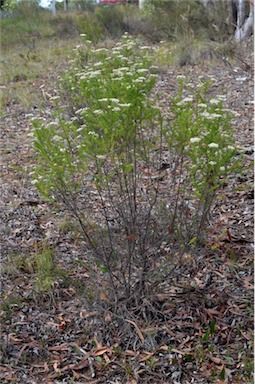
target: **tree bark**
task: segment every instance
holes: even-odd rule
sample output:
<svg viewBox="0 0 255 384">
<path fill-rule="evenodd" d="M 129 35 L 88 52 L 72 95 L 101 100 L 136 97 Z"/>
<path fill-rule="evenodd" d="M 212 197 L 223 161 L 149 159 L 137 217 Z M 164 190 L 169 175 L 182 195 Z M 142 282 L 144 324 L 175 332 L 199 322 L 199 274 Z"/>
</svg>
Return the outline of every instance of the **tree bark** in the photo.
<svg viewBox="0 0 255 384">
<path fill-rule="evenodd" d="M 68 0 L 64 0 L 64 12 L 66 12 L 67 14 L 68 10 Z"/>
<path fill-rule="evenodd" d="M 252 0 L 248 0 L 249 4 L 250 10 L 248 18 L 245 18 L 245 6 L 246 0 L 237 0 L 236 4 L 237 10 L 237 22 L 235 34 L 234 36 L 235 40 L 240 41 L 248 37 L 252 34 L 253 29 L 254 15 L 254 5 Z"/>
<path fill-rule="evenodd" d="M 143 9 L 143 8 L 145 4 L 146 0 L 139 0 L 139 9 Z"/>
<path fill-rule="evenodd" d="M 56 0 L 52 0 L 52 14 L 55 15 L 56 15 Z"/>
</svg>

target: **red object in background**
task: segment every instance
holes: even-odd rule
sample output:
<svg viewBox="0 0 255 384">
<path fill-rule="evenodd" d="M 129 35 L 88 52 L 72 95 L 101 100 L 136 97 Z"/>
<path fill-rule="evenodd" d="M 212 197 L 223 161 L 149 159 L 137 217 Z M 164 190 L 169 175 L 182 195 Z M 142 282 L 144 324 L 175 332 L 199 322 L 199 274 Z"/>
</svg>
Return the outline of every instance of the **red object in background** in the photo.
<svg viewBox="0 0 255 384">
<path fill-rule="evenodd" d="M 99 0 L 99 4 L 113 4 L 124 3 L 127 1 L 123 0 Z"/>
<path fill-rule="evenodd" d="M 99 3 L 100 4 L 113 4 L 121 2 L 122 1 L 116 0 L 100 0 Z"/>
<path fill-rule="evenodd" d="M 137 3 L 138 5 L 138 0 L 99 0 L 98 2 L 99 6 L 101 4 L 125 4 L 132 3 L 136 4 Z"/>
</svg>

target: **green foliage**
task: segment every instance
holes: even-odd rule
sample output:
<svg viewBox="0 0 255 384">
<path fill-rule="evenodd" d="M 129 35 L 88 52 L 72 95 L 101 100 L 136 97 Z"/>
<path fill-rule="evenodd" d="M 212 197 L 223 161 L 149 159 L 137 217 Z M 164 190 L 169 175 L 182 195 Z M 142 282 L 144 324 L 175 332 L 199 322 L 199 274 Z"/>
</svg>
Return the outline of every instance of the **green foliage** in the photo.
<svg viewBox="0 0 255 384">
<path fill-rule="evenodd" d="M 35 146 L 43 161 L 38 175 L 40 180 L 37 184 L 43 194 L 49 195 L 50 187 L 57 191 L 62 184 L 61 191 L 79 188 L 79 178 L 80 172 L 84 173 L 89 165 L 89 161 L 93 161 L 97 171 L 96 181 L 106 185 L 110 177 L 117 172 L 122 172 L 126 177 L 135 170 L 137 157 L 142 158 L 147 155 L 144 149 L 149 141 L 143 134 L 143 127 L 150 124 L 159 111 L 151 105 L 147 97 L 156 81 L 148 54 L 142 56 L 136 44 L 125 35 L 122 42 L 118 44 L 111 52 L 106 48 L 94 49 L 86 48 L 86 56 L 90 57 L 90 64 L 78 71 L 70 70 L 64 79 L 64 85 L 68 93 L 71 107 L 75 109 L 75 116 L 68 121 L 62 119 L 60 115 L 57 121 L 49 124 L 46 129 L 38 122 L 34 122 L 36 139 Z M 102 171 L 107 161 L 116 162 L 118 156 L 119 165 L 114 167 L 112 174 L 106 175 Z M 79 46 L 76 50 L 77 56 L 77 62 L 81 65 L 84 58 L 84 53 Z M 48 183 L 46 183 L 45 164 L 49 166 L 47 174 Z M 131 154 L 135 144 L 135 158 Z"/>
<path fill-rule="evenodd" d="M 203 28 L 203 23 L 206 22 L 206 14 L 202 14 L 203 7 L 200 3 L 193 0 L 185 0 L 181 1 L 175 0 L 167 2 L 160 0 L 147 0 L 145 8 L 145 13 L 151 26 L 152 34 L 154 40 L 168 39 L 172 40 L 183 36 L 188 33 L 194 34 L 194 28 L 200 35 Z M 201 23 L 196 22 L 197 18 Z"/>
<path fill-rule="evenodd" d="M 39 0 L 18 0 L 20 1 L 14 0 L 4 0 L 4 3 L 1 9 L 10 13 L 14 12 L 16 13 L 20 13 L 24 14 L 29 13 L 34 13 L 38 11 L 40 9 L 39 4 Z"/>
<path fill-rule="evenodd" d="M 80 226 L 81 234 L 94 253 L 94 267 L 109 278 L 115 299 L 129 297 L 136 292 L 143 294 L 149 274 L 151 282 L 159 276 L 153 268 L 153 261 L 157 256 L 156 249 L 171 237 L 185 245 L 194 246 L 194 242 L 200 240 L 206 227 L 206 221 L 213 206 L 216 191 L 225 181 L 228 174 L 234 170 L 233 160 L 236 154 L 231 132 L 229 112 L 223 108 L 223 96 L 208 97 L 209 83 L 202 80 L 195 86 L 182 77 L 178 77 L 179 89 L 177 95 L 171 98 L 171 108 L 166 117 L 150 97 L 157 78 L 157 68 L 153 64 L 153 51 L 125 34 L 113 48 L 94 48 L 84 35 L 84 43 L 76 47 L 75 56 L 62 80 L 66 107 L 62 109 L 57 96 L 55 118 L 47 126 L 39 120 L 34 121 L 34 146 L 38 154 L 38 165 L 34 172 L 34 183 L 42 194 L 55 202 L 64 204 Z M 163 155 L 163 142 L 168 148 L 168 155 L 171 162 L 167 188 L 161 181 L 160 169 Z M 97 224 L 91 227 L 92 218 Z"/>
<path fill-rule="evenodd" d="M 202 2 L 194 0 L 173 0 L 169 1 L 159 0 L 147 0 L 144 12 L 151 27 L 147 32 L 152 31 L 151 36 L 154 40 L 158 41 L 162 39 L 167 39 L 179 41 L 188 36 L 192 35 L 196 38 L 207 38 L 221 42 L 229 36 L 230 28 L 226 28 L 228 17 L 229 19 L 227 2 L 222 0 L 217 1 L 217 4 L 212 3 L 205 8 Z"/>
<path fill-rule="evenodd" d="M 239 160 L 235 157 L 237 153 L 234 143 L 230 121 L 231 121 L 231 111 L 227 110 L 223 107 L 224 96 L 218 95 L 212 98 L 208 94 L 208 88 L 211 82 L 206 82 L 201 79 L 197 85 L 190 83 L 188 79 L 183 76 L 179 76 L 178 80 L 179 84 L 179 92 L 171 101 L 169 126 L 168 124 L 164 131 L 169 150 L 175 158 L 175 163 L 176 171 L 183 175 L 182 182 L 178 181 L 177 192 L 179 203 L 176 204 L 176 209 L 172 221 L 172 226 L 179 225 L 182 229 L 184 221 L 188 224 L 183 215 L 183 209 L 177 209 L 182 206 L 182 202 L 186 201 L 190 214 L 193 210 L 193 219 L 186 227 L 187 233 L 199 239 L 203 230 L 214 200 L 216 191 L 224 184 L 227 176 L 233 171 L 238 169 Z M 192 228 L 197 228 L 197 233 L 192 233 Z"/>
<path fill-rule="evenodd" d="M 11 323 L 13 317 L 15 313 L 22 305 L 22 299 L 19 295 L 12 293 L 14 294 L 8 295 L 7 296 L 7 297 L 2 299 L 0 305 L 1 315 L 3 322 L 10 323 Z"/>
<path fill-rule="evenodd" d="M 8 259 L 4 264 L 2 269 L 2 273 L 14 277 L 18 276 L 22 273 L 33 274 L 35 271 L 35 265 L 34 260 L 26 255 L 10 255 Z"/>
<path fill-rule="evenodd" d="M 109 35 L 113 37 L 120 37 L 126 30 L 127 29 L 126 24 L 124 18 L 125 17 L 124 8 L 120 6 L 115 6 L 113 7 L 97 7 L 95 10 L 95 16 L 98 21 L 100 25 L 102 25 Z"/>
<path fill-rule="evenodd" d="M 52 290 L 53 288 L 53 284 L 56 279 L 56 267 L 54 261 L 54 256 L 53 252 L 50 248 L 46 247 L 44 247 L 41 252 L 38 252 L 35 256 L 35 261 L 37 269 L 36 291 L 41 292 L 47 292 Z"/>
<path fill-rule="evenodd" d="M 69 8 L 73 10 L 82 11 L 93 11 L 95 8 L 95 1 L 93 0 L 69 0 Z"/>
<path fill-rule="evenodd" d="M 215 328 L 216 323 L 215 320 L 211 320 L 213 321 L 210 321 L 209 327 L 206 331 L 203 337 L 203 339 L 202 339 L 204 343 L 206 343 L 210 340 L 211 336 L 215 333 L 216 327 Z"/>
<path fill-rule="evenodd" d="M 80 224 L 83 235 L 94 251 L 99 269 L 111 275 L 114 268 L 120 263 L 124 281 L 124 287 L 128 292 L 131 288 L 131 278 L 139 264 L 139 257 L 147 257 L 145 251 L 158 235 L 151 226 L 151 213 L 154 202 L 158 182 L 149 177 L 150 192 L 147 197 L 141 193 L 139 185 L 142 181 L 142 169 L 152 162 L 151 154 L 153 154 L 153 165 L 155 169 L 159 167 L 160 155 L 155 150 L 160 144 L 159 130 L 152 130 L 157 125 L 160 129 L 161 121 L 159 109 L 153 105 L 148 97 L 156 81 L 155 68 L 152 64 L 150 55 L 146 47 L 142 48 L 126 34 L 122 40 L 111 50 L 104 48 L 94 49 L 89 41 L 85 40 L 85 51 L 80 46 L 76 50 L 77 56 L 74 67 L 64 77 L 63 84 L 69 97 L 69 112 L 76 111 L 69 120 L 64 116 L 68 111 L 57 111 L 56 120 L 44 127 L 40 121 L 34 121 L 35 147 L 39 155 L 39 165 L 36 171 L 34 181 L 41 193 L 55 200 L 64 202 Z M 96 228 L 91 231 L 89 220 L 93 215 L 89 208 L 85 218 L 77 207 L 77 200 L 82 190 L 87 189 L 86 199 L 93 199 L 89 178 L 93 171 L 93 183 L 102 208 L 102 214 L 98 216 L 100 232 Z M 112 230 L 108 222 L 112 215 L 117 218 L 118 231 Z M 123 261 L 116 259 L 116 255 L 124 251 Z M 133 233 L 139 237 L 139 242 L 132 241 Z"/>
</svg>

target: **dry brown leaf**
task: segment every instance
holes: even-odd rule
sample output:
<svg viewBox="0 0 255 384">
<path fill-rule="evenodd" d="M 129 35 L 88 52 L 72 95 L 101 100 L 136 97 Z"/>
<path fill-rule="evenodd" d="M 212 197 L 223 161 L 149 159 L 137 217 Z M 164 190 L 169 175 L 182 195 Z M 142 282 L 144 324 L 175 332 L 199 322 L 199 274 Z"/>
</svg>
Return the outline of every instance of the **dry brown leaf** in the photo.
<svg viewBox="0 0 255 384">
<path fill-rule="evenodd" d="M 85 368 L 89 367 L 89 363 L 88 358 L 86 358 L 82 359 L 78 364 L 72 364 L 67 367 L 72 367 L 73 370 L 81 370 Z"/>
<path fill-rule="evenodd" d="M 109 312 L 108 312 L 104 315 L 104 319 L 106 323 L 107 323 L 111 322 L 112 318 Z"/>
<path fill-rule="evenodd" d="M 229 229 L 227 227 L 227 229 L 226 233 L 229 240 L 230 241 L 232 241 L 232 237 Z"/>
<path fill-rule="evenodd" d="M 246 332 L 243 332 L 241 329 L 240 331 L 244 338 L 248 341 L 252 340 L 253 336 L 253 332 L 251 331 L 250 333 Z"/>
<path fill-rule="evenodd" d="M 69 349 L 69 347 L 65 344 L 60 345 L 51 347 L 48 347 L 48 350 L 51 351 L 68 351 Z"/>
<path fill-rule="evenodd" d="M 143 335 L 141 331 L 135 322 L 131 320 L 125 319 L 125 321 L 133 325 L 135 328 L 140 339 L 143 344 L 144 344 L 144 339 Z"/>
<path fill-rule="evenodd" d="M 222 316 L 221 312 L 218 311 L 214 309 L 208 309 L 206 308 L 204 309 L 207 314 L 211 317 L 213 317 L 210 315 L 217 315 Z"/>
<path fill-rule="evenodd" d="M 233 365 L 236 363 L 226 361 L 220 358 L 212 356 L 209 355 L 209 357 L 208 355 L 209 359 L 217 364 L 222 364 L 223 366 L 228 365 Z"/>
<path fill-rule="evenodd" d="M 141 355 L 140 361 L 142 362 L 146 361 L 151 358 L 151 357 L 155 355 L 155 353 L 153 352 L 151 353 L 147 352 L 143 352 L 145 353 Z"/>
<path fill-rule="evenodd" d="M 53 365 L 54 370 L 56 373 L 60 373 L 61 371 L 58 367 L 58 362 L 54 362 Z"/>
<path fill-rule="evenodd" d="M 222 362 L 223 361 L 219 358 L 213 356 L 209 356 L 209 359 L 217 364 L 221 364 Z"/>
<path fill-rule="evenodd" d="M 105 352 L 103 356 L 103 357 L 107 364 L 109 364 L 111 361 L 107 354 Z"/>
<path fill-rule="evenodd" d="M 100 298 L 100 300 L 104 301 L 109 303 L 110 301 L 109 297 L 104 293 L 106 292 L 101 291 L 99 296 Z"/>
<path fill-rule="evenodd" d="M 183 355 L 187 354 L 185 353 L 187 352 L 183 352 L 177 349 L 173 348 L 172 347 L 171 352 L 177 353 Z"/>
<path fill-rule="evenodd" d="M 180 344 L 178 348 L 182 348 L 184 345 L 185 344 L 190 340 L 190 336 L 188 335 L 184 341 Z"/>
<path fill-rule="evenodd" d="M 7 372 L 11 370 L 10 368 L 2 367 L 0 365 L 0 372 L 3 371 L 3 372 Z"/>
<path fill-rule="evenodd" d="M 19 343 L 23 341 L 24 340 L 15 337 L 11 335 L 9 335 L 9 339 L 10 339 L 15 342 Z"/>
<path fill-rule="evenodd" d="M 126 349 L 125 354 L 129 356 L 134 356 L 132 357 L 139 355 L 140 353 L 141 352 L 136 352 L 131 350 L 127 350 Z"/>
<path fill-rule="evenodd" d="M 111 348 L 105 347 L 101 347 L 103 348 L 98 349 L 94 352 L 94 356 L 99 356 L 103 355 L 107 352 L 111 352 L 110 353 L 112 352 Z"/>
<path fill-rule="evenodd" d="M 244 284 L 245 288 L 250 289 L 254 289 L 254 282 L 253 284 L 254 276 L 252 275 L 247 277 L 244 280 Z"/>
<path fill-rule="evenodd" d="M 131 233 L 130 235 L 126 236 L 125 240 L 127 240 L 131 241 L 136 240 L 139 236 L 139 234 L 137 233 Z"/>
<path fill-rule="evenodd" d="M 199 287 L 203 285 L 204 283 L 204 282 L 196 277 L 194 277 L 194 281 L 195 281 L 197 286 Z"/>
</svg>

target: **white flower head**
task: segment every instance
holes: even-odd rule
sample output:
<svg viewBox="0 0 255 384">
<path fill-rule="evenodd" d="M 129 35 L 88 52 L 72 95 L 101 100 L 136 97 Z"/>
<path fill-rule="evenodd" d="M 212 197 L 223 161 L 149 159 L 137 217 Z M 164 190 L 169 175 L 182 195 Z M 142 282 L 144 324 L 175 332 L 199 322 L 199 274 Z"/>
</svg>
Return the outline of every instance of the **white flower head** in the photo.
<svg viewBox="0 0 255 384">
<path fill-rule="evenodd" d="M 210 118 L 210 114 L 206 111 L 205 111 L 201 113 L 201 116 L 206 118 Z"/>
<path fill-rule="evenodd" d="M 184 103 L 192 102 L 193 101 L 193 97 L 191 96 L 189 96 L 185 98 L 181 101 Z"/>
<path fill-rule="evenodd" d="M 106 155 L 96 155 L 97 159 L 104 160 L 106 159 Z"/>
<path fill-rule="evenodd" d="M 215 99 L 212 99 L 208 102 L 213 105 L 218 105 L 220 101 L 219 99 L 213 98 Z"/>
<path fill-rule="evenodd" d="M 85 112 L 86 112 L 87 108 L 80 108 L 82 109 L 78 109 L 75 113 L 77 115 L 81 114 Z"/>
<path fill-rule="evenodd" d="M 108 52 L 108 49 L 106 48 L 99 48 L 94 50 L 95 53 L 104 52 Z"/>
<path fill-rule="evenodd" d="M 89 135 L 93 136 L 97 138 L 100 136 L 95 132 L 93 131 L 89 131 L 88 134 Z"/>
<path fill-rule="evenodd" d="M 134 83 L 142 83 L 145 81 L 141 78 L 136 78 L 138 79 L 134 79 L 133 82 Z"/>
<path fill-rule="evenodd" d="M 216 95 L 216 97 L 220 100 L 226 100 L 227 96 L 226 98 L 226 95 Z"/>
<path fill-rule="evenodd" d="M 119 104 L 120 103 L 119 99 L 115 98 L 110 98 L 109 100 L 114 103 Z"/>
<path fill-rule="evenodd" d="M 148 69 L 142 68 L 138 69 L 137 68 L 137 73 L 147 73 L 148 71 Z"/>
<path fill-rule="evenodd" d="M 93 111 L 95 115 L 102 115 L 103 113 L 103 111 L 101 110 L 95 110 Z"/>
<path fill-rule="evenodd" d="M 53 141 L 60 142 L 58 141 L 62 141 L 62 137 L 61 137 L 57 135 L 56 135 L 53 137 Z"/>
<path fill-rule="evenodd" d="M 119 112 L 121 110 L 120 107 L 117 106 L 113 108 L 112 111 L 115 112 Z"/>
<path fill-rule="evenodd" d="M 50 99 L 50 101 L 52 101 L 60 99 L 60 96 L 52 96 Z"/>
<path fill-rule="evenodd" d="M 212 148 L 217 148 L 220 146 L 216 143 L 213 142 L 207 145 L 209 146 L 207 147 Z"/>
<path fill-rule="evenodd" d="M 210 161 L 209 164 L 211 165 L 215 165 L 218 164 L 214 161 Z"/>
<path fill-rule="evenodd" d="M 197 137 L 194 137 L 190 139 L 191 144 L 192 143 L 196 143 L 201 141 L 201 138 Z"/>
<path fill-rule="evenodd" d="M 211 119 L 221 118 L 222 116 L 222 115 L 215 113 L 211 113 L 211 117 L 210 115 Z"/>
<path fill-rule="evenodd" d="M 131 106 L 131 103 L 125 103 L 127 104 L 122 103 L 124 104 L 119 104 L 119 106 L 123 108 L 127 108 Z"/>
</svg>

